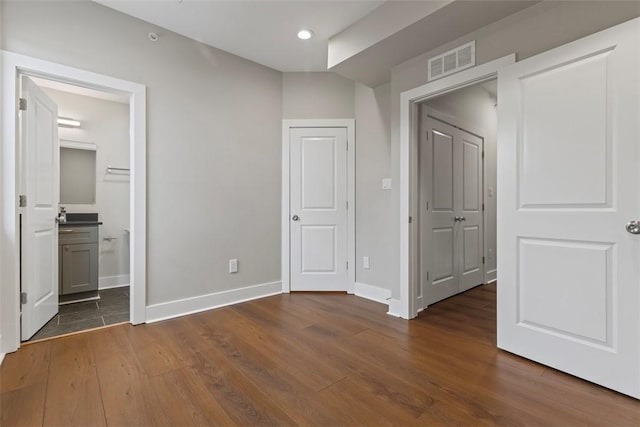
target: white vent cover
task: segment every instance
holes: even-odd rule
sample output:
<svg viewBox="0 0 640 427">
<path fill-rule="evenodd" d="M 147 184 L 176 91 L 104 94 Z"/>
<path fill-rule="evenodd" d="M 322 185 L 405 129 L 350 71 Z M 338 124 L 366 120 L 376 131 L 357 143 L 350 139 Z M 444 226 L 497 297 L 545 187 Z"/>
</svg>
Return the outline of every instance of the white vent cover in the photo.
<svg viewBox="0 0 640 427">
<path fill-rule="evenodd" d="M 428 81 L 434 80 L 456 72 L 473 66 L 475 65 L 475 40 L 466 44 L 446 52 L 438 56 L 429 59 L 428 64 Z"/>
</svg>

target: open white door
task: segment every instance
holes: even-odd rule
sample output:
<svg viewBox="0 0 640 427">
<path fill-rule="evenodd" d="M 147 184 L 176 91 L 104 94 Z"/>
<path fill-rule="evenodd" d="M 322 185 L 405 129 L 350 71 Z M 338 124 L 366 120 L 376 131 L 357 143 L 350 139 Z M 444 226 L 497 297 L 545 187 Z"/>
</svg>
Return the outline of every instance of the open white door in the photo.
<svg viewBox="0 0 640 427">
<path fill-rule="evenodd" d="M 499 73 L 498 202 L 498 347 L 634 397 L 640 397 L 640 236 L 626 230 L 627 222 L 640 219 L 639 172 L 640 168 L 640 21 L 637 19 L 506 67 Z"/>
<path fill-rule="evenodd" d="M 291 128 L 290 135 L 290 238 L 291 291 L 347 291 L 347 128 Z"/>
<path fill-rule="evenodd" d="M 20 122 L 21 135 L 20 146 L 22 155 L 21 170 L 22 181 L 21 186 L 22 194 L 26 196 L 26 205 L 21 208 L 22 237 L 21 264 L 21 292 L 26 295 L 26 301 L 22 300 L 22 340 L 28 340 L 58 312 L 58 236 L 56 219 L 59 196 L 59 149 L 58 144 L 57 105 L 27 77 L 21 77 L 21 98 L 26 101 L 21 107 Z"/>
</svg>

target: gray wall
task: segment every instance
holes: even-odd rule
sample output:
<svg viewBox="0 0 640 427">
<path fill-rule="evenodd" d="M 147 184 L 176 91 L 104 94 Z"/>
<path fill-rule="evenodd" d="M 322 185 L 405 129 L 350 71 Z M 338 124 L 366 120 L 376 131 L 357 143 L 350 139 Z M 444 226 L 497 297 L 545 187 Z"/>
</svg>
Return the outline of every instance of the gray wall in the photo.
<svg viewBox="0 0 640 427">
<path fill-rule="evenodd" d="M 391 190 L 382 190 L 382 179 L 390 177 L 390 84 L 385 84 L 373 89 L 357 83 L 355 89 L 355 110 L 357 143 L 356 156 L 356 281 L 365 284 L 390 289 L 395 278 L 388 268 L 388 260 L 392 255 L 390 245 L 392 221 L 391 212 Z M 362 256 L 369 256 L 370 268 L 364 270 Z"/>
<path fill-rule="evenodd" d="M 484 137 L 484 150 L 485 154 L 484 165 L 485 237 L 486 241 L 485 268 L 487 272 L 492 272 L 491 279 L 495 278 L 496 262 L 496 183 L 497 164 L 496 159 L 497 149 L 496 145 L 497 135 L 497 110 L 495 105 L 496 101 L 490 93 L 478 84 L 429 101 L 425 104 L 430 108 L 444 114 L 437 117 Z M 493 188 L 493 195 L 489 196 L 489 187 Z"/>
<path fill-rule="evenodd" d="M 476 64 L 481 64 L 515 52 L 520 60 L 626 21 L 640 15 L 640 2 L 632 1 L 550 1 L 540 3 L 511 16 L 423 54 L 393 68 L 391 76 L 391 175 L 394 182 L 398 182 L 399 176 L 400 104 L 400 94 L 405 91 L 427 83 L 427 59 L 471 40 L 476 40 Z M 395 185 L 391 197 L 392 211 L 390 247 L 392 256 L 386 266 L 396 280 L 391 281 L 392 298 L 399 298 L 399 225 L 399 189 Z"/>
<path fill-rule="evenodd" d="M 283 74 L 283 104 L 282 119 L 346 119 L 354 117 L 354 82 L 331 72 L 288 72 Z"/>
<path fill-rule="evenodd" d="M 154 304 L 277 280 L 280 276 L 280 159 L 282 104 L 282 74 L 278 72 L 186 38 L 91 2 L 20 2 L 3 2 L 2 32 L 2 48 L 8 50 L 144 84 L 147 88 L 147 153 L 148 174 L 147 253 L 148 285 L 147 304 Z M 229 258 L 238 258 L 240 273 L 228 275 Z M 161 38 L 157 43 L 150 42 L 146 34 L 156 31 Z"/>
<path fill-rule="evenodd" d="M 130 180 L 127 174 L 106 174 L 107 166 L 129 168 L 129 105 L 61 91 L 48 88 L 42 88 L 58 105 L 59 116 L 81 120 L 81 128 L 59 128 L 59 139 L 93 143 L 98 148 L 95 152 L 96 166 L 96 205 L 79 205 L 60 203 L 69 212 L 97 212 L 103 224 L 100 228 L 100 238 L 109 237 L 117 237 L 111 242 L 101 240 L 99 246 L 99 274 L 102 282 L 108 277 L 129 275 L 129 252 L 128 237 L 124 229 L 129 227 L 129 194 Z M 123 283 L 128 283 L 127 277 L 122 277 Z"/>
</svg>

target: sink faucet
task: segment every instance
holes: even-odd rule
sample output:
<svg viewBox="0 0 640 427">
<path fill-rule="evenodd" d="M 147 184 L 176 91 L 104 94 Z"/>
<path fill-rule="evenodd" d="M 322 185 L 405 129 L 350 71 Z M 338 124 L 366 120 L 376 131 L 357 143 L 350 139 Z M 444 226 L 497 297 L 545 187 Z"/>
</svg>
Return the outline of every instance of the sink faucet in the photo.
<svg viewBox="0 0 640 427">
<path fill-rule="evenodd" d="M 66 213 L 66 208 L 61 206 L 60 208 L 60 212 L 57 217 L 56 219 L 57 223 L 61 224 L 65 224 L 67 222 Z"/>
</svg>

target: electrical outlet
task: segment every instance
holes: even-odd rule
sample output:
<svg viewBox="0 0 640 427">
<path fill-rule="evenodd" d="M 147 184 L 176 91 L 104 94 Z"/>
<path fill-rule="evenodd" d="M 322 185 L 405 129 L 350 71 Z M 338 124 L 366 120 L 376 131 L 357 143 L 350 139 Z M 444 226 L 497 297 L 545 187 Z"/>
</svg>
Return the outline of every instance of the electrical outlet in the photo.
<svg viewBox="0 0 640 427">
<path fill-rule="evenodd" d="M 363 268 L 365 269 L 369 269 L 370 267 L 369 257 L 367 256 L 363 256 Z"/>
<path fill-rule="evenodd" d="M 494 189 L 493 187 L 489 187 L 488 190 L 488 197 L 493 197 L 494 195 Z"/>
<path fill-rule="evenodd" d="M 493 251 L 492 249 L 488 249 L 488 259 L 491 260 L 493 259 Z"/>
<path fill-rule="evenodd" d="M 237 273 L 238 271 L 238 260 L 236 259 L 232 259 L 230 260 L 229 261 L 229 273 Z"/>
<path fill-rule="evenodd" d="M 387 190 L 391 189 L 392 183 L 392 182 L 391 178 L 385 178 L 383 179 L 382 180 L 382 188 L 383 190 Z"/>
</svg>

